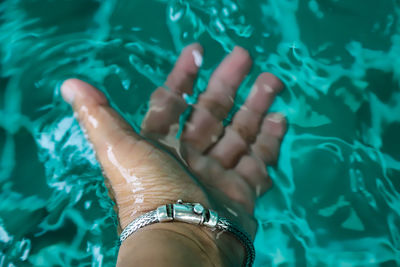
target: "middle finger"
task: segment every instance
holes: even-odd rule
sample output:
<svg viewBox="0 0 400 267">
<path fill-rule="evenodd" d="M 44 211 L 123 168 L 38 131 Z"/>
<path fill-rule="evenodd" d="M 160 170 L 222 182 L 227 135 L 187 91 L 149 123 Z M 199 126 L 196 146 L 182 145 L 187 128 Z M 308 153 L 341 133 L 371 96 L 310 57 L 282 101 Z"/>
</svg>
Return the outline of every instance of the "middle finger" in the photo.
<svg viewBox="0 0 400 267">
<path fill-rule="evenodd" d="M 224 59 L 215 71 L 210 79 L 206 92 L 201 95 L 198 102 L 195 106 L 191 118 L 186 127 L 183 136 L 184 141 L 200 151 L 203 152 L 213 145 L 217 141 L 223 130 L 222 120 L 227 116 L 233 105 L 236 92 L 241 83 L 250 70 L 252 63 L 249 53 L 244 49 L 240 47 L 235 47 L 233 51 Z"/>
</svg>

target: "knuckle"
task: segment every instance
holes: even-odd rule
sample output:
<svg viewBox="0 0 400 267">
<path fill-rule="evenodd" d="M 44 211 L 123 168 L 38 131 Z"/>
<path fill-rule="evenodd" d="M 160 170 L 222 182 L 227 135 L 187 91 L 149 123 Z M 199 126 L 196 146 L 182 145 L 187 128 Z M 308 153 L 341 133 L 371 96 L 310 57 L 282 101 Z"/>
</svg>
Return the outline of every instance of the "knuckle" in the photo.
<svg viewBox="0 0 400 267">
<path fill-rule="evenodd" d="M 255 137 L 254 135 L 246 125 L 240 122 L 232 125 L 233 130 L 237 132 L 242 139 L 248 144 L 252 143 L 255 141 Z"/>
<path fill-rule="evenodd" d="M 218 120 L 222 120 L 226 118 L 227 114 L 229 113 L 230 107 L 222 101 L 219 101 L 215 99 L 203 97 L 199 102 L 198 105 L 199 106 L 205 109 Z"/>
</svg>

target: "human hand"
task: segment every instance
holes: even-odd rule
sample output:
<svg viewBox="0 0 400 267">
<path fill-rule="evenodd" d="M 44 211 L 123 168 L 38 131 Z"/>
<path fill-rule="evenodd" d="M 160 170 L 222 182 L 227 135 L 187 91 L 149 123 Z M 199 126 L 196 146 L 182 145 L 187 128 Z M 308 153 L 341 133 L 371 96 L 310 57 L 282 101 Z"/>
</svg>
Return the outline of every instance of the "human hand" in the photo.
<svg viewBox="0 0 400 267">
<path fill-rule="evenodd" d="M 186 125 L 180 140 L 175 138 L 179 125 L 179 117 L 188 106 L 181 95 L 191 93 L 197 75 L 202 48 L 196 43 L 184 49 L 163 87 L 159 87 L 151 96 L 150 107 L 142 126 L 142 136 L 134 132 L 127 122 L 122 119 L 117 112 L 110 107 L 103 93 L 88 84 L 76 79 L 66 80 L 62 87 L 62 94 L 65 100 L 72 105 L 82 126 L 86 131 L 107 179 L 106 183 L 118 209 L 118 217 L 122 229 L 135 218 L 164 204 L 173 203 L 178 199 L 188 202 L 198 202 L 237 223 L 254 237 L 256 230 L 256 223 L 253 216 L 255 199 L 270 187 L 271 181 L 264 166 L 274 164 L 277 160 L 281 141 L 286 130 L 284 117 L 275 113 L 265 115 L 275 96 L 284 86 L 273 74 L 263 73 L 258 77 L 244 105 L 235 115 L 230 125 L 223 128 L 222 121 L 229 113 L 237 89 L 251 67 L 251 60 L 247 51 L 237 46 L 224 60 L 215 71 L 209 81 L 207 89 L 199 98 Z M 184 162 L 185 167 L 172 156 L 148 140 L 158 141 Z"/>
</svg>

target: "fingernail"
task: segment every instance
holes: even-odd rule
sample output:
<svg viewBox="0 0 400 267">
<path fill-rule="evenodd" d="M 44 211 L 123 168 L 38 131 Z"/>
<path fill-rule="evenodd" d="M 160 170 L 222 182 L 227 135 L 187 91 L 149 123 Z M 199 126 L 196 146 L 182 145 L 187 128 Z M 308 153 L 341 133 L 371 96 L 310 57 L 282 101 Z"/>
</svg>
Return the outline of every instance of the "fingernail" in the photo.
<svg viewBox="0 0 400 267">
<path fill-rule="evenodd" d="M 203 57 L 199 50 L 194 50 L 193 49 L 192 54 L 194 58 L 195 65 L 198 67 L 201 67 L 203 62 Z"/>
<path fill-rule="evenodd" d="M 69 86 L 68 81 L 67 81 L 63 83 L 61 87 L 61 93 L 63 98 L 67 103 L 72 104 L 75 96 L 75 92 L 73 88 Z"/>
<path fill-rule="evenodd" d="M 281 123 L 284 119 L 285 118 L 283 114 L 279 113 L 276 113 L 272 114 L 268 116 L 268 120 L 275 123 Z"/>
</svg>

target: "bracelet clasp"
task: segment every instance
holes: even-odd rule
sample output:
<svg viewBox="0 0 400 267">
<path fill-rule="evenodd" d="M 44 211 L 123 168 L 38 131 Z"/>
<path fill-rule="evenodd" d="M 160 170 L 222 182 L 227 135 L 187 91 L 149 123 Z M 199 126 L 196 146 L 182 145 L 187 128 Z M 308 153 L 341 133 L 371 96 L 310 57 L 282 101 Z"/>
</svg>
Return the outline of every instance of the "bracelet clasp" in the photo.
<svg viewBox="0 0 400 267">
<path fill-rule="evenodd" d="M 178 200 L 176 204 L 169 204 L 161 206 L 157 208 L 157 217 L 160 222 L 177 221 L 183 222 L 191 224 L 203 225 L 211 228 L 215 228 L 217 224 L 218 220 L 218 215 L 215 211 L 208 209 L 204 208 L 200 203 L 185 203 L 181 200 Z"/>
</svg>

